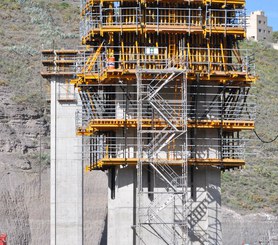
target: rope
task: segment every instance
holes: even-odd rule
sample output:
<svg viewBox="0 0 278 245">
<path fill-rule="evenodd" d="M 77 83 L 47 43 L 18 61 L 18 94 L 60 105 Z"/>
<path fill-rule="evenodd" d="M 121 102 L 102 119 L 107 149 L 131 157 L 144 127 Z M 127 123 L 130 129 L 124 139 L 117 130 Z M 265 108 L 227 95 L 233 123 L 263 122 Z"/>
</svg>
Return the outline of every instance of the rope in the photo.
<svg viewBox="0 0 278 245">
<path fill-rule="evenodd" d="M 262 142 L 262 143 L 267 144 L 271 143 L 277 140 L 278 139 L 278 135 L 273 139 L 269 141 L 263 140 L 254 129 L 253 131 L 258 139 Z"/>
</svg>

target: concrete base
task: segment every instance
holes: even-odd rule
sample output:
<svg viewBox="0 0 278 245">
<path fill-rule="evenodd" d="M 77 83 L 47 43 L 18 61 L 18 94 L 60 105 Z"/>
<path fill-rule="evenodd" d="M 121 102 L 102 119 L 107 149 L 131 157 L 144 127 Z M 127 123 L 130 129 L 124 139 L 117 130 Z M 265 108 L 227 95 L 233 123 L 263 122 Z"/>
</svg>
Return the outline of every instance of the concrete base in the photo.
<svg viewBox="0 0 278 245">
<path fill-rule="evenodd" d="M 112 198 L 113 193 L 112 180 L 113 177 L 109 169 L 108 176 L 109 185 L 108 194 L 108 235 L 107 244 L 111 245 L 126 244 L 136 244 L 136 238 L 135 231 L 133 228 L 136 223 L 136 183 L 136 170 L 133 166 L 121 169 L 117 168 L 115 172 L 115 199 Z"/>
<path fill-rule="evenodd" d="M 212 167 L 200 167 L 192 169 L 194 177 L 191 182 L 189 178 L 189 183 L 188 194 L 191 200 L 188 204 L 189 218 L 189 229 L 188 229 L 190 244 L 205 244 L 218 245 L 222 244 L 221 225 L 220 202 L 221 198 L 220 193 L 220 170 Z M 115 172 L 115 199 L 111 198 L 112 191 L 111 172 L 109 176 L 108 207 L 108 245 L 120 244 L 123 245 L 138 244 L 135 230 L 136 218 L 138 218 L 136 206 L 136 181 L 137 177 L 135 167 L 127 167 L 122 169 L 118 168 Z M 167 228 L 156 225 L 145 225 L 141 230 L 141 237 L 143 240 L 142 244 L 169 244 L 167 240 L 169 236 Z M 173 204 L 169 204 L 167 207 L 161 210 L 159 214 L 165 222 L 173 222 L 175 215 Z M 150 206 L 152 198 L 148 195 L 144 195 L 141 204 L 142 212 Z M 165 192 L 162 182 L 157 175 L 154 179 L 156 183 L 155 191 L 161 191 Z M 166 200 L 172 197 L 167 193 L 163 198 Z M 159 233 L 163 234 L 164 240 L 160 237 Z M 175 244 L 182 244 L 177 239 Z M 173 241 L 175 241 L 175 237 L 172 237 Z M 155 195 L 153 198 L 157 200 Z M 189 171 L 189 176 L 192 174 Z"/>
<path fill-rule="evenodd" d="M 221 190 L 220 185 L 221 177 L 221 173 L 219 169 L 210 167 L 201 167 L 195 168 L 195 167 L 190 169 L 189 175 L 194 177 L 189 181 L 192 187 L 190 188 L 191 200 L 189 211 L 189 236 L 191 244 L 205 244 L 218 245 L 222 244 L 221 216 Z"/>
</svg>

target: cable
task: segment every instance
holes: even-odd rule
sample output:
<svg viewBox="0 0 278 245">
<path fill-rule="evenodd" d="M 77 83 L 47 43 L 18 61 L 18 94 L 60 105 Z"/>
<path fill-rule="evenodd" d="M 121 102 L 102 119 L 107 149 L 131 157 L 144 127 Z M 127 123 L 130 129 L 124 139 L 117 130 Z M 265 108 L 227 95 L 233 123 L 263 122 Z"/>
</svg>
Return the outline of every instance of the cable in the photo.
<svg viewBox="0 0 278 245">
<path fill-rule="evenodd" d="M 254 129 L 253 131 L 258 139 L 262 142 L 262 143 L 267 144 L 271 143 L 277 140 L 278 139 L 278 135 L 273 139 L 269 141 L 263 140 Z"/>
</svg>

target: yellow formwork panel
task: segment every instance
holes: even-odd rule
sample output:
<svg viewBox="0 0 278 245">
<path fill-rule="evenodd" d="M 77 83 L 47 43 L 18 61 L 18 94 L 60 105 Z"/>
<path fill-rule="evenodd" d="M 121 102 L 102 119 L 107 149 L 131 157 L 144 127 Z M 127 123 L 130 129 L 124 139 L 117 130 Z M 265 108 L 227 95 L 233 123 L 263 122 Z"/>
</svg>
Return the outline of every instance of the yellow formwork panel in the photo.
<svg viewBox="0 0 278 245">
<path fill-rule="evenodd" d="M 245 164 L 245 160 L 241 159 L 231 159 L 227 158 L 223 159 L 211 159 L 213 158 L 205 159 L 195 158 L 193 159 L 188 159 L 188 165 L 191 166 L 211 166 L 224 168 L 239 168 L 244 166 Z M 132 166 L 136 166 L 138 162 L 138 158 L 103 158 L 95 164 L 91 164 L 90 166 L 86 166 L 86 171 L 91 171 L 116 166 L 127 165 Z M 184 160 L 178 160 L 160 159 L 153 161 L 154 165 L 156 161 L 161 165 L 166 164 L 164 165 L 171 166 L 181 166 L 184 162 Z M 139 161 L 143 162 L 143 165 L 148 165 L 150 160 L 146 159 L 142 159 Z"/>
<path fill-rule="evenodd" d="M 120 128 L 137 128 L 138 119 L 126 119 L 128 120 L 120 119 L 95 119 L 91 120 L 87 127 L 88 128 L 77 128 L 77 135 L 92 135 L 94 132 L 104 130 L 114 130 Z M 187 128 L 211 129 L 222 128 L 225 130 L 229 130 L 233 131 L 238 130 L 253 130 L 255 126 L 255 121 L 244 121 L 222 120 L 224 121 L 218 120 L 187 120 Z M 148 129 L 150 128 L 161 129 L 166 127 L 169 125 L 162 119 L 153 119 L 155 120 L 147 119 L 143 119 L 142 124 L 142 128 Z M 178 123 L 174 125 L 178 128 L 182 128 L 183 127 L 182 123 Z"/>
<path fill-rule="evenodd" d="M 206 4 L 226 4 L 224 5 L 228 4 L 239 5 L 244 5 L 246 4 L 246 0 L 204 0 L 203 2 Z"/>
<path fill-rule="evenodd" d="M 95 84 L 113 84 L 118 82 L 117 78 L 118 79 L 125 79 L 132 82 L 136 83 L 136 70 L 134 69 L 129 70 L 129 69 L 117 69 L 113 70 L 108 70 L 104 72 L 101 76 L 98 74 L 80 74 L 76 75 L 81 79 L 74 79 L 70 82 L 77 87 L 84 85 Z M 218 71 L 212 72 L 208 74 L 203 72 L 199 73 L 200 77 L 200 81 L 205 81 L 210 82 L 212 81 L 222 83 L 230 82 L 236 85 L 243 86 L 248 86 L 256 81 L 258 78 L 252 75 L 247 75 L 243 72 L 235 72 L 231 71 L 225 72 Z M 199 71 L 193 72 L 195 71 L 188 71 L 187 76 L 188 81 L 196 81 L 196 74 Z M 48 74 L 51 75 L 58 73 Z"/>
<path fill-rule="evenodd" d="M 159 34 L 163 33 L 176 34 L 178 33 L 183 34 L 199 34 L 204 36 L 208 33 L 210 35 L 214 34 L 235 35 L 242 38 L 246 37 L 246 31 L 244 27 L 222 27 L 212 26 L 214 27 L 206 26 L 202 26 L 174 25 L 162 25 L 164 24 L 154 25 L 145 24 L 139 25 L 108 25 L 94 28 L 91 32 L 86 35 L 82 36 L 82 44 L 93 41 L 95 35 L 99 35 L 103 36 L 103 33 L 129 33 L 127 32 L 136 33 L 154 33 Z"/>
<path fill-rule="evenodd" d="M 247 0 L 173 0 L 170 2 L 175 3 L 183 3 L 185 2 L 191 4 L 189 3 L 198 4 L 228 4 L 245 5 L 246 1 Z M 169 0 L 127 0 L 87 0 L 86 3 L 86 5 L 93 5 L 97 3 L 110 3 L 119 2 L 123 3 L 136 2 L 144 3 L 153 2 L 168 2 L 169 4 Z"/>
<path fill-rule="evenodd" d="M 134 7 L 128 7 L 129 5 L 122 7 L 113 7 L 113 4 L 109 4 L 109 7 L 103 8 L 101 4 L 99 10 L 95 10 L 99 8 L 94 5 L 93 9 L 87 6 L 84 10 L 82 20 L 84 27 L 82 42 L 84 44 L 91 42 L 94 42 L 94 37 L 99 36 L 104 37 L 105 33 L 110 35 L 115 32 L 119 32 L 122 34 L 128 32 L 144 34 L 147 33 L 175 33 L 190 34 L 195 33 L 207 35 L 217 33 L 227 35 L 236 35 L 241 38 L 245 38 L 245 12 L 243 8 L 239 10 L 235 3 L 240 1 L 232 1 L 227 0 L 216 2 L 226 4 L 232 3 L 234 4 L 233 8 L 222 8 L 223 6 L 210 7 L 209 9 L 202 8 L 198 8 L 198 5 L 189 6 L 185 8 L 181 7 L 171 6 L 163 4 L 159 7 L 150 7 L 146 6 L 146 8 Z M 213 4 L 215 1 L 197 1 L 200 3 Z M 194 1 L 187 1 L 187 3 L 194 3 Z M 184 3 L 186 1 L 180 1 Z M 220 28 L 224 26 L 226 28 Z"/>
</svg>

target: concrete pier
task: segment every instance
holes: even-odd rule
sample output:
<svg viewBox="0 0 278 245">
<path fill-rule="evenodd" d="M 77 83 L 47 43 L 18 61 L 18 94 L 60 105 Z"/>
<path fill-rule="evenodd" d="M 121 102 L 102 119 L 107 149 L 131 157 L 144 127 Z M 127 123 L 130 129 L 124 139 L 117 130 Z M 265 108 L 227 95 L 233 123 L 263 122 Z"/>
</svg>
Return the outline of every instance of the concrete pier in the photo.
<svg viewBox="0 0 278 245">
<path fill-rule="evenodd" d="M 188 221 L 189 225 L 188 229 L 189 239 L 189 244 L 196 245 L 204 244 L 209 245 L 222 245 L 221 226 L 221 199 L 220 176 L 220 170 L 212 167 L 193 167 L 189 172 L 189 177 L 193 170 L 194 179 L 189 179 L 188 196 L 189 194 L 188 211 L 189 217 Z M 124 244 L 122 245 L 136 244 L 136 237 L 135 228 L 137 213 L 136 202 L 137 198 L 136 193 L 136 169 L 133 167 L 127 167 L 123 169 L 117 168 L 115 172 L 115 198 L 111 199 L 111 185 L 109 185 L 108 200 L 108 245 Z M 166 244 L 168 243 L 155 233 L 163 228 L 146 226 L 142 230 L 143 241 L 147 244 Z M 164 212 L 161 216 L 164 220 L 173 222 L 173 206 L 169 205 L 160 212 Z M 159 186 L 163 192 L 164 187 L 162 181 L 159 185 L 159 177 L 156 177 L 156 191 L 159 191 Z M 146 194 L 143 202 L 146 208 L 150 205 L 151 201 Z M 109 183 L 111 183 L 111 174 L 109 174 Z M 169 195 L 164 197 L 165 200 L 169 199 Z"/>
<path fill-rule="evenodd" d="M 81 146 L 81 137 L 76 136 L 75 123 L 75 113 L 78 106 L 78 101 L 75 95 L 73 85 L 64 85 L 64 79 L 56 78 L 51 81 L 51 245 L 78 245 L 82 244 L 82 178 L 83 171 L 81 150 L 76 146 Z M 65 88 L 68 92 L 65 93 Z"/>
</svg>

